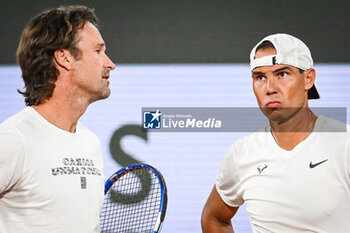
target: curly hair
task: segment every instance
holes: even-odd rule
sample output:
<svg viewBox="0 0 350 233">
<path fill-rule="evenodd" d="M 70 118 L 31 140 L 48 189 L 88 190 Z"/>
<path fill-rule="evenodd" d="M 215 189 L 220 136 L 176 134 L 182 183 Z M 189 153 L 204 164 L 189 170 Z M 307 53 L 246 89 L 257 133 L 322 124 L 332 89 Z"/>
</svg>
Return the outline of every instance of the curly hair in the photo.
<svg viewBox="0 0 350 233">
<path fill-rule="evenodd" d="M 39 14 L 32 19 L 23 31 L 19 45 L 16 53 L 17 57 L 17 61 L 22 71 L 22 75 L 25 86 L 25 91 L 17 91 L 24 96 L 26 105 L 28 106 L 41 104 L 51 97 L 59 74 L 54 61 L 54 52 L 59 49 L 67 49 L 77 60 L 81 58 L 81 52 L 77 46 L 79 39 L 77 35 L 78 31 L 83 28 L 86 23 L 89 22 L 98 27 L 98 20 L 93 9 L 83 6 L 64 6 L 48 10 Z"/>
</svg>

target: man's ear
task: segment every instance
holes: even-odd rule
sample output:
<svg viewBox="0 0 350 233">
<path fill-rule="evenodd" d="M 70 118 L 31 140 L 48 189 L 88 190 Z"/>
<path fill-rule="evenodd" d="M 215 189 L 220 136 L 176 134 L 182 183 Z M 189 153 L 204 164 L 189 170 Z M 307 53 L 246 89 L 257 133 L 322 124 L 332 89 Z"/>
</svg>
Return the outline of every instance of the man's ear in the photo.
<svg viewBox="0 0 350 233">
<path fill-rule="evenodd" d="M 54 53 L 54 58 L 57 65 L 67 70 L 70 70 L 72 67 L 73 56 L 71 54 L 68 50 L 64 49 L 57 49 Z"/>
<path fill-rule="evenodd" d="M 309 69 L 305 71 L 304 71 L 306 76 L 305 77 L 305 89 L 306 91 L 310 89 L 314 84 L 316 76 L 316 72 L 315 69 L 311 68 Z"/>
</svg>

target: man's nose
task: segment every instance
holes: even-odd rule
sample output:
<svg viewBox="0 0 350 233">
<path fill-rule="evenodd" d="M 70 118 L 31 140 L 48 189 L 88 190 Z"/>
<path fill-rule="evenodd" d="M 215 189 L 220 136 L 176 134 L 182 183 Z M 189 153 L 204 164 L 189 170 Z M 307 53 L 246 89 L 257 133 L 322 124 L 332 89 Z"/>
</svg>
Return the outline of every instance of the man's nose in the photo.
<svg viewBox="0 0 350 233">
<path fill-rule="evenodd" d="M 109 70 L 114 70 L 116 66 L 108 56 L 106 54 L 106 59 L 105 68 L 109 68 Z"/>
<path fill-rule="evenodd" d="M 275 78 L 273 77 L 268 77 L 267 80 L 266 92 L 268 96 L 269 95 L 276 94 L 277 92 L 277 85 L 276 81 L 277 82 Z"/>
</svg>

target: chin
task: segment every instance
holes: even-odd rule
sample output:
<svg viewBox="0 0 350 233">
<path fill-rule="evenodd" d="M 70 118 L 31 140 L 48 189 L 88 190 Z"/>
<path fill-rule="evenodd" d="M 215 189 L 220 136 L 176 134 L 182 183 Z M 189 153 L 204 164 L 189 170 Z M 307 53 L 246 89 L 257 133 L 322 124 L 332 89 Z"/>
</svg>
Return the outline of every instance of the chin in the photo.
<svg viewBox="0 0 350 233">
<path fill-rule="evenodd" d="M 108 90 L 106 90 L 100 93 L 93 95 L 91 99 L 90 98 L 90 103 L 100 100 L 101 100 L 105 99 L 109 97 L 111 93 L 110 89 L 108 87 Z"/>
<path fill-rule="evenodd" d="M 269 120 L 274 122 L 280 124 L 286 121 L 292 117 L 298 112 L 305 108 L 266 108 L 262 110 L 264 114 Z"/>
<path fill-rule="evenodd" d="M 108 87 L 108 91 L 106 91 L 106 92 L 102 94 L 100 99 L 105 99 L 109 97 L 111 93 L 110 89 Z"/>
<path fill-rule="evenodd" d="M 262 108 L 261 110 L 266 117 L 271 121 L 278 122 L 282 121 L 286 118 L 285 117 L 281 109 L 271 108 Z"/>
<path fill-rule="evenodd" d="M 269 120 L 273 122 L 275 122 L 279 124 L 280 124 L 286 121 L 289 117 L 287 115 L 280 112 L 278 113 L 272 112 L 274 113 L 271 113 L 268 117 Z"/>
</svg>

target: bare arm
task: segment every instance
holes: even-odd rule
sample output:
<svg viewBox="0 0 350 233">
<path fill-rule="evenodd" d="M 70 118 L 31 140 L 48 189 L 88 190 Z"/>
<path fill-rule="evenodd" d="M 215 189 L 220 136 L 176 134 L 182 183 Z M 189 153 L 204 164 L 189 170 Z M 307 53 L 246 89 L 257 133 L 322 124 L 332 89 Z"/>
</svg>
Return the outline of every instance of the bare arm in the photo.
<svg viewBox="0 0 350 233">
<path fill-rule="evenodd" d="M 225 233 L 234 233 L 233 228 L 231 222 L 232 217 L 234 216 L 238 209 L 238 207 L 232 207 L 227 205 L 221 198 L 217 191 L 215 185 L 203 209 L 201 220 L 202 229 L 203 233 L 218 233 L 216 232 Z"/>
</svg>

